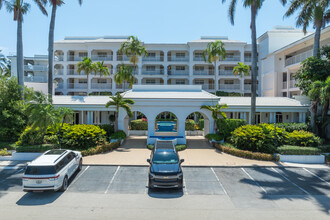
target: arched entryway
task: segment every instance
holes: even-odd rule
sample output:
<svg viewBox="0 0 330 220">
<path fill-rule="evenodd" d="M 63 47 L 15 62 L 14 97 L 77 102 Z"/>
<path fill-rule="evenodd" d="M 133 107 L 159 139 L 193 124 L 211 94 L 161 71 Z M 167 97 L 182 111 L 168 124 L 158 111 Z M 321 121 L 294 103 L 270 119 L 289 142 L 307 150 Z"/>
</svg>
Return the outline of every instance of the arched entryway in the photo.
<svg viewBox="0 0 330 220">
<path fill-rule="evenodd" d="M 155 127 L 154 132 L 155 130 L 155 135 L 162 136 L 176 136 L 178 133 L 178 120 L 177 116 L 173 113 L 168 111 L 165 111 L 158 114 L 155 119 Z"/>
<path fill-rule="evenodd" d="M 205 113 L 201 112 L 192 112 L 194 113 L 190 113 L 186 118 L 185 126 L 186 136 L 204 136 L 204 135 L 209 133 L 209 119 L 207 115 Z"/>
</svg>

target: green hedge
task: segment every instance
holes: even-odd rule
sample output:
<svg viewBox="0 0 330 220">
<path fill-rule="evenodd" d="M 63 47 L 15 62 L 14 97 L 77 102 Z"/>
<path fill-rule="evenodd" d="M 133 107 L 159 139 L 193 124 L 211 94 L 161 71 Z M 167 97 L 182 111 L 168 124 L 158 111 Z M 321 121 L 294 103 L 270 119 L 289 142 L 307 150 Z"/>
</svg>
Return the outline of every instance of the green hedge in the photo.
<svg viewBox="0 0 330 220">
<path fill-rule="evenodd" d="M 124 131 L 120 130 L 114 133 L 109 137 L 112 139 L 117 139 L 122 140 L 126 138 L 126 133 Z"/>
<path fill-rule="evenodd" d="M 204 130 L 204 119 L 199 119 L 198 124 L 198 130 Z"/>
<path fill-rule="evenodd" d="M 182 151 L 186 149 L 187 147 L 187 145 L 177 145 L 175 147 L 177 152 L 178 151 Z M 147 144 L 147 148 L 150 150 L 153 150 L 154 146 L 154 145 L 149 144 L 148 146 Z"/>
<path fill-rule="evenodd" d="M 216 141 L 220 141 L 224 139 L 224 136 L 220 134 L 208 134 L 204 136 L 206 137 L 204 138 L 206 138 L 210 141 L 215 140 Z"/>
<path fill-rule="evenodd" d="M 148 130 L 148 122 L 144 120 L 140 119 L 136 119 L 138 120 L 132 120 L 130 123 L 130 129 L 133 130 Z"/>
<path fill-rule="evenodd" d="M 230 92 L 220 91 L 216 91 L 216 96 L 228 96 L 237 97 L 238 96 L 239 97 L 244 96 L 240 93 Z"/>
<path fill-rule="evenodd" d="M 27 126 L 20 136 L 17 142 L 16 141 L 16 145 L 36 145 L 43 144 L 43 132 L 38 128 L 34 129 L 30 126 Z"/>
<path fill-rule="evenodd" d="M 194 131 L 195 130 L 195 126 L 196 124 L 194 120 L 190 119 L 189 119 L 185 121 L 185 130 L 188 131 Z"/>
<path fill-rule="evenodd" d="M 277 149 L 278 153 L 284 155 L 319 155 L 321 152 L 321 150 L 317 148 L 311 147 L 292 146 L 289 145 L 283 145 L 285 146 L 279 147 Z"/>
<path fill-rule="evenodd" d="M 276 150 L 274 144 L 274 126 L 270 124 L 261 124 L 257 125 L 248 125 L 242 126 L 236 129 L 232 133 L 231 140 L 235 147 L 239 149 L 244 150 L 255 152 L 268 153 L 274 153 Z M 284 142 L 286 137 L 286 133 L 284 129 L 276 127 L 276 142 L 277 146 L 281 146 Z"/>
<path fill-rule="evenodd" d="M 288 132 L 292 132 L 295 130 L 301 131 L 299 130 L 309 131 L 309 126 L 305 123 L 277 123 L 276 126 L 284 129 Z"/>
<path fill-rule="evenodd" d="M 318 147 L 321 151 L 323 153 L 330 153 L 330 145 L 322 145 Z"/>
<path fill-rule="evenodd" d="M 117 148 L 118 147 L 120 146 L 120 142 L 118 141 L 116 142 L 110 143 L 106 143 L 102 145 L 97 146 L 93 148 L 91 148 L 81 151 L 82 155 L 85 156 L 93 155 L 98 154 L 105 153 Z"/>
<path fill-rule="evenodd" d="M 227 119 L 219 118 L 221 119 L 217 119 L 217 125 L 219 132 L 224 138 L 226 140 L 230 137 L 232 132 L 237 128 L 241 126 L 246 125 L 246 121 L 243 119 Z"/>
<path fill-rule="evenodd" d="M 109 137 L 114 133 L 114 125 L 112 124 L 102 124 L 97 126 L 101 127 L 100 128 L 106 131 L 106 136 Z"/>
<path fill-rule="evenodd" d="M 48 150 L 55 149 L 59 148 L 58 147 L 57 145 L 43 144 L 45 145 L 40 145 L 24 146 L 20 146 L 16 147 L 16 152 L 44 152 Z"/>
<path fill-rule="evenodd" d="M 320 143 L 320 138 L 315 136 L 313 133 L 306 131 L 303 130 L 297 131 L 296 130 L 288 134 L 288 137 L 286 143 L 290 145 L 305 146 L 318 146 Z"/>
</svg>

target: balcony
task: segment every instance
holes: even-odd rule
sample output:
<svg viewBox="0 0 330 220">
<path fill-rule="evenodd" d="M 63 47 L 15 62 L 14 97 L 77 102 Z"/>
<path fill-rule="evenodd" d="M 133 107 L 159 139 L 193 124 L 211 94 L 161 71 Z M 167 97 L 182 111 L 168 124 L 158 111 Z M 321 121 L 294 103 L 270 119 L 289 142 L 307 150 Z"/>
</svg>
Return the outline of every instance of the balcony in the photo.
<svg viewBox="0 0 330 220">
<path fill-rule="evenodd" d="M 240 90 L 240 84 L 219 84 L 219 90 L 224 90 L 222 91 L 229 90 Z"/>
<path fill-rule="evenodd" d="M 64 75 L 64 69 L 54 69 L 54 75 Z"/>
<path fill-rule="evenodd" d="M 286 59 L 285 62 L 285 66 L 287 66 L 295 64 L 300 63 L 307 58 L 313 56 L 313 52 L 314 51 L 311 50 L 307 51 L 303 53 L 301 53 Z"/>
<path fill-rule="evenodd" d="M 214 75 L 214 70 L 194 70 L 193 73 L 193 75 Z"/>
<path fill-rule="evenodd" d="M 87 89 L 87 83 L 68 83 L 68 88 L 71 89 Z"/>
<path fill-rule="evenodd" d="M 120 61 L 129 61 L 130 59 L 131 58 L 126 55 L 117 55 L 117 60 Z"/>
<path fill-rule="evenodd" d="M 168 61 L 171 62 L 188 62 L 189 61 L 189 57 L 188 56 L 182 57 L 168 56 Z"/>
<path fill-rule="evenodd" d="M 67 71 L 67 75 L 85 75 L 83 74 L 83 70 L 81 73 L 81 74 L 78 73 L 77 70 L 72 69 L 68 69 Z"/>
<path fill-rule="evenodd" d="M 168 70 L 168 75 L 173 75 L 171 76 L 175 75 L 173 76 L 177 75 L 180 76 L 184 75 L 188 76 L 189 74 L 188 70 Z"/>
<path fill-rule="evenodd" d="M 244 91 L 251 91 L 252 84 L 251 86 L 251 84 L 244 84 Z"/>
<path fill-rule="evenodd" d="M 220 74 L 219 72 L 220 75 L 231 76 L 236 76 L 233 74 L 233 70 L 220 70 Z"/>
<path fill-rule="evenodd" d="M 113 55 L 92 55 L 92 60 L 95 61 L 112 61 L 113 59 Z"/>
<path fill-rule="evenodd" d="M 286 82 L 282 82 L 282 89 L 287 89 L 287 82 L 285 81 Z"/>
<path fill-rule="evenodd" d="M 226 58 L 224 59 L 222 59 L 220 60 L 225 62 L 228 61 L 240 61 L 240 57 L 241 58 L 239 55 L 226 55 Z"/>
<path fill-rule="evenodd" d="M 201 61 L 205 62 L 202 56 L 194 56 L 193 59 L 193 61 Z M 206 57 L 206 61 L 208 58 L 209 57 Z"/>
<path fill-rule="evenodd" d="M 112 89 L 112 84 L 110 83 L 92 83 L 91 86 L 92 89 L 99 90 L 108 90 Z"/>
<path fill-rule="evenodd" d="M 244 62 L 252 62 L 252 57 L 248 56 L 244 57 Z"/>
<path fill-rule="evenodd" d="M 24 65 L 24 70 L 27 71 L 48 71 L 48 69 L 47 65 Z"/>
<path fill-rule="evenodd" d="M 78 56 L 68 55 L 68 59 L 67 57 L 68 61 L 82 61 L 83 58 L 87 56 L 82 57 Z"/>
<path fill-rule="evenodd" d="M 159 62 L 164 61 L 164 56 L 151 56 L 149 57 L 143 57 L 142 60 L 144 62 Z"/>
<path fill-rule="evenodd" d="M 48 82 L 48 77 L 46 76 L 24 76 L 24 82 L 31 82 L 44 83 Z"/>
<path fill-rule="evenodd" d="M 60 61 L 64 61 L 64 56 L 62 55 L 58 56 L 54 56 L 54 61 L 56 62 Z"/>
<path fill-rule="evenodd" d="M 290 88 L 296 88 L 298 87 L 294 84 L 296 84 L 296 80 L 290 80 Z"/>
<path fill-rule="evenodd" d="M 142 69 L 142 75 L 164 75 L 164 69 L 156 69 L 152 70 Z"/>
<path fill-rule="evenodd" d="M 214 84 L 193 84 L 196 85 L 201 85 L 203 90 L 206 90 L 211 91 L 215 90 L 215 88 Z"/>
<path fill-rule="evenodd" d="M 58 89 L 63 89 L 64 88 L 64 84 L 62 83 L 57 83 L 57 85 L 55 89 L 57 90 Z"/>
</svg>

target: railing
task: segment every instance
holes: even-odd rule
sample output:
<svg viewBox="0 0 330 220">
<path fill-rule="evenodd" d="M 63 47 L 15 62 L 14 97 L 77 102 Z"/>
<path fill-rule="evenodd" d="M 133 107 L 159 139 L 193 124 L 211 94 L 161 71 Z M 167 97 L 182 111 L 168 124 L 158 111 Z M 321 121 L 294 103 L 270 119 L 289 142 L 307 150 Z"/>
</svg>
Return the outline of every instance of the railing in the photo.
<svg viewBox="0 0 330 220">
<path fill-rule="evenodd" d="M 24 65 L 24 70 L 29 71 L 27 70 L 34 71 L 46 71 L 48 70 L 47 65 Z"/>
<path fill-rule="evenodd" d="M 252 57 L 245 57 L 244 60 L 244 62 L 252 62 Z"/>
<path fill-rule="evenodd" d="M 143 57 L 142 60 L 143 62 L 147 62 L 160 61 L 164 61 L 164 56 L 157 56 L 153 57 Z"/>
<path fill-rule="evenodd" d="M 193 75 L 214 75 L 214 70 L 194 70 L 193 73 Z"/>
<path fill-rule="evenodd" d="M 55 89 L 63 89 L 64 85 L 63 83 L 58 83 Z"/>
<path fill-rule="evenodd" d="M 67 57 L 68 61 L 82 61 L 83 58 L 87 56 L 79 57 L 81 56 L 76 56 L 68 55 L 68 59 Z"/>
<path fill-rule="evenodd" d="M 68 83 L 68 88 L 71 89 L 87 89 L 87 83 Z"/>
<path fill-rule="evenodd" d="M 215 89 L 215 85 L 213 84 L 193 84 L 196 85 L 201 85 L 203 90 L 214 90 Z"/>
<path fill-rule="evenodd" d="M 182 57 L 168 56 L 168 61 L 170 62 L 174 61 L 183 62 L 189 61 L 189 57 L 188 56 Z"/>
<path fill-rule="evenodd" d="M 64 55 L 59 55 L 61 56 L 54 56 L 54 61 L 63 61 L 64 59 Z"/>
<path fill-rule="evenodd" d="M 93 89 L 105 90 L 112 89 L 112 84 L 110 83 L 92 83 L 91 86 L 92 90 Z"/>
<path fill-rule="evenodd" d="M 84 75 L 83 72 L 83 71 L 79 74 L 76 70 L 72 69 L 68 69 L 67 71 L 67 75 Z"/>
<path fill-rule="evenodd" d="M 221 59 L 221 61 L 240 61 L 241 57 L 238 55 L 229 56 L 227 55 L 225 59 Z"/>
<path fill-rule="evenodd" d="M 117 60 L 120 61 L 129 61 L 130 59 L 131 58 L 126 55 L 117 55 Z"/>
<path fill-rule="evenodd" d="M 54 69 L 54 75 L 63 75 L 64 74 L 64 70 L 62 69 Z"/>
<path fill-rule="evenodd" d="M 244 84 L 244 90 L 247 91 L 251 91 L 251 86 L 253 85 L 249 84 Z"/>
<path fill-rule="evenodd" d="M 282 82 L 282 89 L 287 89 L 287 82 Z"/>
<path fill-rule="evenodd" d="M 296 84 L 295 86 L 296 82 L 295 80 L 290 80 L 290 88 L 297 88 Z"/>
<path fill-rule="evenodd" d="M 240 84 L 219 84 L 219 90 L 240 90 Z"/>
<path fill-rule="evenodd" d="M 152 70 L 142 69 L 142 75 L 163 75 L 164 73 L 164 69 L 158 69 Z"/>
<path fill-rule="evenodd" d="M 220 70 L 220 73 L 219 74 L 221 75 L 234 76 L 233 71 L 234 70 Z"/>
<path fill-rule="evenodd" d="M 95 61 L 112 61 L 113 59 L 113 55 L 103 55 L 105 56 L 101 55 L 92 55 L 92 60 Z"/>
<path fill-rule="evenodd" d="M 183 71 L 179 70 L 168 70 L 168 75 L 189 75 L 189 72 L 186 70 L 181 70 Z"/>
<path fill-rule="evenodd" d="M 24 82 L 33 82 L 46 83 L 48 81 L 48 77 L 46 76 L 24 76 Z"/>
<path fill-rule="evenodd" d="M 313 55 L 313 51 L 311 50 L 304 52 L 291 57 L 286 59 L 285 62 L 285 66 L 287 66 L 302 62 L 304 60 L 307 58 L 312 56 Z"/>
<path fill-rule="evenodd" d="M 193 59 L 193 61 L 201 61 L 205 62 L 202 56 L 194 56 Z M 206 61 L 208 58 L 209 57 L 206 57 Z"/>
</svg>

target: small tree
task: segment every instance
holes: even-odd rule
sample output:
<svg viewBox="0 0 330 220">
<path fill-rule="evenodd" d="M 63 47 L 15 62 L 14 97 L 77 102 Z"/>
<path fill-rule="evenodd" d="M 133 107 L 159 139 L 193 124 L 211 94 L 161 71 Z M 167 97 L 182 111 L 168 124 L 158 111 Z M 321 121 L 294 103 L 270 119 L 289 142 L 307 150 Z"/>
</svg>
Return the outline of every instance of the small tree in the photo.
<svg viewBox="0 0 330 220">
<path fill-rule="evenodd" d="M 72 120 L 74 112 L 72 109 L 64 107 L 59 107 L 57 110 L 59 114 L 62 118 L 62 122 L 58 132 L 57 135 L 59 143 L 60 150 L 61 148 L 61 140 L 62 136 L 61 131 L 63 127 L 65 121 L 68 120 L 68 121 Z"/>
<path fill-rule="evenodd" d="M 222 105 L 216 104 L 215 106 L 211 106 L 205 105 L 201 106 L 201 109 L 205 109 L 211 111 L 212 117 L 214 120 L 214 133 L 218 132 L 217 131 L 217 124 L 216 122 L 219 116 L 221 116 L 226 119 L 227 118 L 226 114 L 221 110 L 227 108 L 228 108 L 227 104 Z"/>
<path fill-rule="evenodd" d="M 78 62 L 77 67 L 78 67 L 77 71 L 80 76 L 82 70 L 86 76 L 87 74 L 87 95 L 89 95 L 89 74 L 93 72 L 95 72 L 95 66 L 92 61 L 89 57 L 84 57 L 82 61 Z"/>
<path fill-rule="evenodd" d="M 120 66 L 118 71 L 117 72 L 114 77 L 114 81 L 118 84 L 124 84 L 124 87 L 123 89 L 125 92 L 126 82 L 129 83 L 130 87 L 132 86 L 135 80 L 135 79 L 132 73 L 132 68 L 123 64 L 124 65 Z"/>
<path fill-rule="evenodd" d="M 122 95 L 119 93 L 117 93 L 116 96 L 110 96 L 111 101 L 107 102 L 105 106 L 107 108 L 110 106 L 115 106 L 116 110 L 115 115 L 115 123 L 114 130 L 117 131 L 118 131 L 118 120 L 119 112 L 120 108 L 123 108 L 126 112 L 129 117 L 131 117 L 133 116 L 133 112 L 131 111 L 131 107 L 128 105 L 133 105 L 134 103 L 134 101 L 130 99 L 124 99 Z"/>
</svg>

